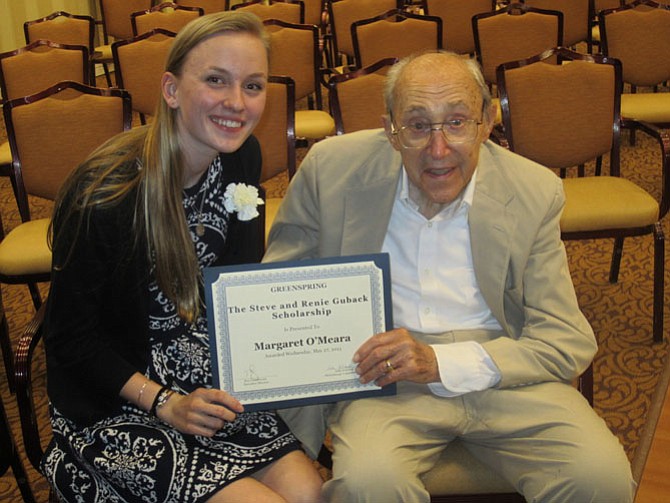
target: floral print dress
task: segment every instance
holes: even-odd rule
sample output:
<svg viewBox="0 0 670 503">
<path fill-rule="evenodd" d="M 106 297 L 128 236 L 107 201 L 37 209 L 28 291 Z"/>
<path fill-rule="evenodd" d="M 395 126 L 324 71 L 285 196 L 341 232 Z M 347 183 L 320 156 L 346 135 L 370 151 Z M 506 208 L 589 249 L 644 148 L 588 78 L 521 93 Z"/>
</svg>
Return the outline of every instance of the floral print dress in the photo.
<svg viewBox="0 0 670 503">
<path fill-rule="evenodd" d="M 52 423 L 54 436 L 41 468 L 63 502 L 204 502 L 231 482 L 254 473 L 299 447 L 297 440 L 274 412 L 262 411 L 239 414 L 234 422 L 228 423 L 212 438 L 183 434 L 130 403 L 125 403 L 116 414 L 84 429 L 52 409 Z M 189 325 L 177 316 L 174 306 L 152 281 L 149 288 L 151 360 L 145 374 L 151 379 L 185 395 L 197 388 L 211 386 L 212 380 L 206 313 L 202 313 L 195 325 Z M 217 157 L 199 183 L 185 191 L 183 204 L 201 268 L 214 263 L 224 247 L 230 216 L 224 205 L 224 188 L 221 181 L 222 165 Z"/>
</svg>

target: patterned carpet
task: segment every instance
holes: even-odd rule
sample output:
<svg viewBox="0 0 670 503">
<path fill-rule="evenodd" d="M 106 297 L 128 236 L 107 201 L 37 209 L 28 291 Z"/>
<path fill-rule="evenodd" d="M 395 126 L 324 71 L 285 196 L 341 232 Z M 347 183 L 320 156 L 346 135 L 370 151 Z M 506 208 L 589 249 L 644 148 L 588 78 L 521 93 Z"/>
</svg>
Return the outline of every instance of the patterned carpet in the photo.
<svg viewBox="0 0 670 503">
<path fill-rule="evenodd" d="M 619 282 L 613 285 L 608 283 L 608 271 L 612 245 L 610 241 L 568 242 L 567 247 L 573 278 L 581 306 L 596 331 L 600 347 L 595 360 L 595 407 L 624 445 L 638 475 L 648 441 L 644 433 L 649 411 L 653 409 L 654 393 L 668 355 L 668 341 L 654 345 L 651 334 L 651 272 L 652 242 L 651 236 L 626 240 Z M 624 173 L 653 193 L 659 194 L 660 180 L 658 147 L 648 139 L 640 136 L 637 145 L 631 148 L 625 140 L 622 155 Z M 33 311 L 26 287 L 2 285 L 2 293 L 14 346 Z M 44 358 L 40 347 L 34 369 L 35 397 L 40 409 L 40 420 L 46 440 L 49 432 L 45 388 Z M 0 178 L 0 209 L 6 232 L 18 223 L 18 215 L 9 182 Z M 4 368 L 0 368 L 1 392 L 19 449 L 22 443 L 15 402 L 7 390 Z M 0 477 L 0 502 L 17 502 L 22 501 L 11 471 Z M 47 501 L 47 487 L 40 475 L 24 460 L 38 502 Z M 280 175 L 265 184 L 268 197 L 281 197 L 287 185 L 287 176 Z M 48 215 L 51 206 L 43 201 L 35 201 L 35 217 Z M 666 308 L 666 335 L 670 326 L 670 309 Z M 665 235 L 670 235 L 667 218 L 664 224 Z M 666 284 L 670 284 L 670 269 L 666 273 Z M 0 135 L 4 135 L 4 125 Z"/>
</svg>

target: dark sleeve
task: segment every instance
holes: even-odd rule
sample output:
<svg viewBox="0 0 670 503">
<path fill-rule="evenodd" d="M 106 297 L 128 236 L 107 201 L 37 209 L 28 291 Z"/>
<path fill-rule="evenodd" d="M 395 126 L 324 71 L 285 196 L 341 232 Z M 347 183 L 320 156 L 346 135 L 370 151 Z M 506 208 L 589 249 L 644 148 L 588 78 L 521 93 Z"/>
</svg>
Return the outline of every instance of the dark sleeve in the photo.
<svg viewBox="0 0 670 503">
<path fill-rule="evenodd" d="M 231 224 L 226 252 L 219 261 L 219 265 L 227 265 L 260 262 L 264 252 L 265 242 L 265 207 L 259 207 L 260 216 L 247 222 L 238 221 L 236 214 L 231 219 Z M 260 180 L 262 161 L 260 146 L 257 139 L 251 135 L 236 152 L 231 154 L 222 154 L 222 160 L 224 168 L 224 188 L 230 183 L 243 183 L 258 187 L 261 199 L 265 199 L 264 191 L 260 185 Z"/>
<path fill-rule="evenodd" d="M 86 423 L 102 416 L 121 400 L 118 393 L 133 373 L 144 369 L 148 352 L 146 292 L 147 288 L 146 272 L 139 257 L 143 256 L 135 247 L 132 236 L 133 202 L 127 200 L 113 208 L 91 210 L 77 234 L 77 214 L 65 221 L 56 216 L 54 223 L 53 270 L 47 310 L 44 336 L 47 360 L 48 390 L 52 403 L 69 418 Z"/>
</svg>

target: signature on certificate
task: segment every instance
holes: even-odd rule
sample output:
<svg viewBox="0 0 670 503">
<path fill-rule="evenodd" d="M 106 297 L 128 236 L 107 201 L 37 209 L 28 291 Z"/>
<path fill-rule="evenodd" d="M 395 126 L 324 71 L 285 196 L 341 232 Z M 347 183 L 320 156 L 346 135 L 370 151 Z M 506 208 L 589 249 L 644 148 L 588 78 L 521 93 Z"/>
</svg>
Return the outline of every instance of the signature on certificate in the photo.
<svg viewBox="0 0 670 503">
<path fill-rule="evenodd" d="M 248 368 L 244 371 L 244 381 L 246 385 L 253 384 L 263 384 L 269 382 L 266 376 L 261 375 L 257 372 L 255 364 L 250 364 Z"/>
<path fill-rule="evenodd" d="M 355 373 L 355 367 L 353 363 L 348 364 L 332 365 L 326 368 L 325 376 L 336 376 L 349 375 Z"/>
</svg>

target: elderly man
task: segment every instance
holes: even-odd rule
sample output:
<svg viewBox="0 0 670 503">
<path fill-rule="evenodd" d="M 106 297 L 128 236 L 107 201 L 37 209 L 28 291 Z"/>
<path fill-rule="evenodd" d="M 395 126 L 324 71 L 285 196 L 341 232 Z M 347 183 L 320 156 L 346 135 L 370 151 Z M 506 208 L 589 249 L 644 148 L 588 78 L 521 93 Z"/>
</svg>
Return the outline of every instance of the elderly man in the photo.
<svg viewBox="0 0 670 503">
<path fill-rule="evenodd" d="M 323 486 L 327 501 L 416 502 L 430 501 L 419 476 L 429 470 L 452 439 L 459 437 L 475 456 L 498 472 L 529 501 L 566 502 L 631 502 L 634 486 L 628 461 L 619 442 L 570 382 L 588 366 L 597 349 L 593 332 L 578 306 L 560 236 L 559 221 L 564 201 L 561 181 L 547 169 L 487 141 L 496 115 L 489 92 L 476 62 L 448 53 L 432 52 L 401 60 L 389 73 L 385 95 L 388 115 L 383 118 L 384 130 L 363 131 L 322 141 L 311 148 L 288 190 L 271 231 L 265 261 L 387 252 L 391 259 L 394 330 L 373 335 L 352 355 L 362 382 L 397 383 L 397 396 L 340 402 L 332 406 L 286 410 L 283 415 L 310 451 L 316 450 L 326 426 L 331 429 L 334 452 L 333 478 Z"/>
</svg>

